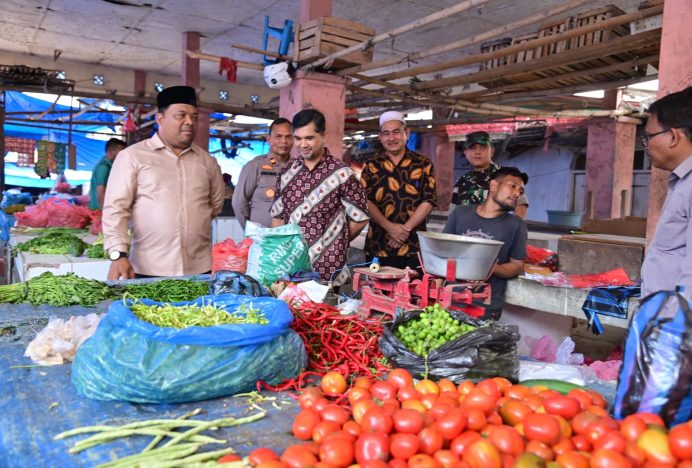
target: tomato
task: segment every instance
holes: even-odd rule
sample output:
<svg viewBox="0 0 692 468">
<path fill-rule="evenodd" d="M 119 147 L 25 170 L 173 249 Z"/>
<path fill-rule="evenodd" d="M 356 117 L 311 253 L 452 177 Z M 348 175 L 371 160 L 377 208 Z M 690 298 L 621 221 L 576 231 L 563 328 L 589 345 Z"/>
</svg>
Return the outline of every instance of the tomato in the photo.
<svg viewBox="0 0 692 468">
<path fill-rule="evenodd" d="M 632 461 L 634 465 L 638 467 L 644 465 L 646 461 L 646 455 L 642 449 L 637 446 L 635 442 L 627 441 L 626 446 L 624 454 L 628 460 Z"/>
<path fill-rule="evenodd" d="M 573 444 L 576 450 L 580 451 L 589 452 L 592 450 L 592 445 L 590 441 L 583 435 L 575 435 L 571 437 L 571 439 Z"/>
<path fill-rule="evenodd" d="M 502 425 L 500 426 L 493 427 L 489 434 L 488 440 L 503 454 L 508 454 L 514 456 L 520 455 L 524 450 L 524 440 L 520 434 L 512 427 Z"/>
<path fill-rule="evenodd" d="M 634 415 L 638 417 L 644 421 L 647 425 L 654 425 L 662 427 L 665 427 L 665 424 L 663 420 L 659 415 L 647 412 L 641 412 Z"/>
<path fill-rule="evenodd" d="M 384 409 L 376 406 L 376 407 L 371 408 L 364 414 L 360 423 L 362 429 L 364 433 L 371 432 L 379 432 L 387 434 L 391 432 L 393 425 L 392 416 L 387 413 Z"/>
<path fill-rule="evenodd" d="M 439 419 L 453 409 L 453 407 L 443 403 L 436 402 L 433 406 L 429 411 L 435 421 Z"/>
<path fill-rule="evenodd" d="M 546 414 L 532 414 L 527 416 L 523 423 L 524 432 L 527 439 L 539 441 L 551 446 L 555 444 L 561 437 L 560 426 L 559 422 L 551 416 Z"/>
<path fill-rule="evenodd" d="M 455 390 L 453 391 L 445 391 L 440 393 L 440 398 L 444 397 L 443 401 L 447 402 L 447 401 L 451 400 L 453 406 L 457 407 L 461 404 L 459 402 L 460 396 L 459 392 Z"/>
<path fill-rule="evenodd" d="M 301 393 L 298 399 L 301 409 L 310 409 L 318 399 L 322 398 L 323 394 L 319 387 L 308 387 Z"/>
<path fill-rule="evenodd" d="M 427 409 L 421 401 L 417 399 L 409 399 L 411 400 L 406 400 L 402 402 L 401 407 L 403 409 L 413 409 L 422 413 L 427 413 Z"/>
<path fill-rule="evenodd" d="M 592 399 L 591 395 L 584 389 L 573 389 L 568 392 L 567 396 L 575 399 L 579 402 L 581 410 L 585 410 L 588 406 L 592 405 Z"/>
<path fill-rule="evenodd" d="M 669 432 L 668 439 L 669 437 L 669 444 L 671 452 L 675 457 L 681 460 L 692 460 L 692 425 L 688 423 L 689 424 L 681 424 L 672 428 Z"/>
<path fill-rule="evenodd" d="M 607 405 L 606 399 L 598 392 L 594 390 L 590 389 L 586 389 L 586 390 L 590 395 L 592 399 L 592 404 L 602 408 L 605 408 Z"/>
<path fill-rule="evenodd" d="M 560 455 L 571 451 L 575 451 L 574 445 L 570 438 L 562 437 L 556 444 L 552 446 L 552 450 L 555 452 L 556 457 Z"/>
<path fill-rule="evenodd" d="M 279 460 L 278 454 L 272 450 L 268 448 L 258 448 L 253 451 L 249 454 L 248 459 L 251 465 L 256 466 L 264 462 L 274 460 Z"/>
<path fill-rule="evenodd" d="M 280 460 L 270 460 L 261 463 L 255 466 L 255 468 L 286 468 L 289 466 Z"/>
<path fill-rule="evenodd" d="M 465 428 L 467 420 L 466 414 L 460 409 L 456 408 L 453 408 L 437 420 L 435 427 L 442 437 L 447 440 L 451 440 L 458 436 Z"/>
<path fill-rule="evenodd" d="M 320 460 L 325 463 L 336 466 L 348 466 L 354 462 L 354 446 L 352 442 L 341 438 L 333 438 L 324 441 L 320 446 L 319 451 Z"/>
<path fill-rule="evenodd" d="M 383 400 L 381 407 L 387 413 L 391 416 L 397 411 L 400 409 L 400 404 L 398 400 L 393 399 Z"/>
<path fill-rule="evenodd" d="M 354 387 L 349 390 L 348 395 L 348 402 L 352 405 L 360 399 L 365 398 L 371 399 L 372 396 L 369 390 L 363 387 Z"/>
<path fill-rule="evenodd" d="M 492 396 L 494 400 L 496 400 L 501 397 L 503 393 L 499 385 L 495 380 L 491 379 L 485 379 L 477 384 L 475 388 L 483 391 L 488 394 Z"/>
<path fill-rule="evenodd" d="M 444 392 L 440 394 L 435 402 L 437 404 L 443 404 L 452 407 L 459 407 L 460 405 L 458 399 L 458 397 L 454 398 L 452 398 L 449 394 L 453 392 Z"/>
<path fill-rule="evenodd" d="M 533 440 L 528 442 L 525 448 L 525 452 L 534 453 L 542 459 L 547 462 L 553 460 L 555 456 L 554 451 L 547 445 L 542 442 L 537 441 Z"/>
<path fill-rule="evenodd" d="M 323 397 L 321 397 L 315 401 L 311 409 L 319 413 L 320 412 L 327 406 L 331 404 L 331 403 L 327 398 Z"/>
<path fill-rule="evenodd" d="M 283 462 L 291 468 L 301 468 L 315 465 L 318 461 L 317 457 L 307 448 L 301 445 L 294 445 L 287 448 L 281 456 L 281 461 Z"/>
<path fill-rule="evenodd" d="M 469 393 L 471 390 L 475 388 L 475 383 L 472 381 L 468 380 L 460 383 L 457 387 L 457 390 L 461 396 Z"/>
<path fill-rule="evenodd" d="M 637 441 L 637 446 L 643 450 L 648 462 L 667 463 L 675 463 L 676 459 L 671 452 L 668 439 L 668 435 L 662 430 L 655 427 L 655 426 L 644 431 Z"/>
<path fill-rule="evenodd" d="M 560 433 L 563 438 L 570 438 L 573 434 L 572 428 L 565 418 L 556 415 L 552 415 L 553 418 L 557 420 L 560 427 Z"/>
<path fill-rule="evenodd" d="M 555 461 L 565 468 L 590 468 L 590 461 L 587 457 L 580 453 L 576 451 L 568 451 L 557 456 Z"/>
<path fill-rule="evenodd" d="M 403 387 L 405 388 L 400 388 L 397 394 L 397 399 L 402 403 L 407 400 L 418 399 L 422 396 L 415 388 L 411 387 Z"/>
<path fill-rule="evenodd" d="M 345 392 L 347 388 L 347 384 L 346 380 L 344 376 L 338 372 L 334 371 L 328 371 L 323 377 L 321 382 L 321 386 L 322 390 L 326 395 L 333 396 L 341 395 Z"/>
<path fill-rule="evenodd" d="M 408 468 L 438 468 L 441 466 L 438 461 L 429 455 L 425 454 L 417 454 L 409 459 L 408 464 Z"/>
<path fill-rule="evenodd" d="M 487 420 L 488 424 L 497 425 L 502 425 L 502 419 L 498 413 L 496 412 L 498 411 L 493 411 L 487 416 Z"/>
<path fill-rule="evenodd" d="M 421 441 L 420 452 L 430 455 L 432 455 L 443 447 L 444 439 L 440 433 L 436 429 L 432 427 L 427 427 L 422 430 L 418 436 Z"/>
<path fill-rule="evenodd" d="M 368 389 L 372 386 L 372 382 L 370 378 L 362 376 L 356 378 L 353 383 L 353 387 L 360 387 Z"/>
<path fill-rule="evenodd" d="M 645 422 L 635 414 L 628 416 L 620 422 L 620 432 L 624 437 L 628 441 L 632 442 L 636 442 L 639 437 L 647 428 L 647 426 Z"/>
<path fill-rule="evenodd" d="M 391 383 L 387 381 L 376 381 L 369 389 L 373 397 L 377 399 L 382 401 L 390 399 L 395 399 L 397 394 L 398 389 Z"/>
<path fill-rule="evenodd" d="M 562 394 L 561 393 L 551 389 L 547 389 L 542 391 L 538 393 L 540 397 L 544 399 L 544 400 L 555 397 L 562 396 Z"/>
<path fill-rule="evenodd" d="M 392 456 L 399 459 L 408 460 L 409 458 L 417 453 L 420 447 L 420 440 L 415 434 L 398 433 L 391 435 L 389 449 Z"/>
<path fill-rule="evenodd" d="M 448 468 L 453 466 L 459 462 L 459 456 L 454 452 L 450 450 L 438 450 L 432 457 L 444 468 Z"/>
<path fill-rule="evenodd" d="M 381 460 L 371 460 L 355 465 L 356 466 L 357 466 L 361 468 L 388 468 L 389 464 Z"/>
<path fill-rule="evenodd" d="M 467 394 L 463 401 L 462 406 L 465 408 L 474 408 L 482 410 L 483 412 L 487 414 L 494 409 L 496 398 L 477 387 Z"/>
<path fill-rule="evenodd" d="M 477 440 L 481 439 L 481 435 L 475 431 L 465 431 L 457 437 L 451 441 L 449 449 L 455 452 L 461 458 L 465 449 L 473 442 Z"/>
<path fill-rule="evenodd" d="M 362 433 L 362 430 L 359 424 L 352 420 L 350 420 L 343 424 L 342 429 L 345 432 L 357 437 Z"/>
<path fill-rule="evenodd" d="M 312 438 L 312 434 L 315 427 L 321 420 L 319 414 L 313 410 L 307 409 L 299 412 L 296 416 L 292 425 L 292 432 L 295 437 L 302 440 L 308 440 Z"/>
<path fill-rule="evenodd" d="M 514 468 L 542 468 L 546 466 L 546 462 L 536 454 L 528 452 L 523 453 L 517 457 L 514 464 Z"/>
<path fill-rule="evenodd" d="M 516 399 L 511 398 L 500 406 L 499 413 L 504 423 L 513 426 L 523 421 L 530 414 L 534 411 L 528 406 L 522 402 Z"/>
<path fill-rule="evenodd" d="M 418 411 L 411 409 L 398 409 L 392 417 L 395 430 L 400 433 L 405 433 L 418 434 L 423 428 L 425 424 L 423 415 Z"/>
<path fill-rule="evenodd" d="M 388 467 L 391 468 L 408 468 L 408 463 L 404 460 L 400 458 L 392 458 L 388 463 Z"/>
<path fill-rule="evenodd" d="M 606 433 L 601 437 L 593 443 L 594 449 L 605 449 L 612 450 L 619 453 L 624 453 L 626 446 L 626 440 L 624 436 L 619 432 L 615 431 L 611 431 Z"/>
<path fill-rule="evenodd" d="M 580 404 L 577 399 L 567 396 L 558 395 L 545 399 L 543 404 L 547 413 L 561 416 L 568 420 L 573 418 L 576 414 L 580 412 Z"/>
<path fill-rule="evenodd" d="M 437 395 L 441 392 L 436 383 L 431 380 L 427 379 L 423 379 L 416 383 L 414 388 L 422 394 L 433 394 Z"/>
<path fill-rule="evenodd" d="M 587 426 L 585 434 L 591 443 L 595 445 L 597 441 L 601 439 L 609 432 L 614 431 L 619 429 L 618 423 L 612 419 L 608 418 L 603 418 L 592 422 Z"/>
<path fill-rule="evenodd" d="M 217 463 L 222 464 L 240 461 L 242 460 L 242 457 L 236 454 L 227 454 L 220 458 L 217 462 Z M 254 462 L 252 466 L 256 465 Z"/>
<path fill-rule="evenodd" d="M 630 468 L 632 465 L 631 461 L 627 459 L 624 455 L 614 451 L 606 449 L 598 449 L 592 452 L 590 466 L 593 468 Z"/>
<path fill-rule="evenodd" d="M 355 444 L 355 456 L 357 463 L 361 465 L 368 461 L 373 461 L 377 460 L 386 461 L 389 456 L 389 435 L 382 433 L 363 433 L 357 440 Z"/>
<path fill-rule="evenodd" d="M 479 440 L 474 442 L 464 450 L 463 459 L 469 463 L 474 468 L 502 468 L 502 462 L 500 453 L 495 446 L 486 440 Z"/>
<path fill-rule="evenodd" d="M 389 373 L 387 377 L 387 381 L 393 385 L 398 389 L 407 388 L 413 388 L 414 384 L 413 378 L 409 371 L 405 369 L 401 368 L 393 368 Z"/>
<path fill-rule="evenodd" d="M 362 422 L 363 417 L 367 411 L 374 408 L 378 408 L 377 404 L 372 400 L 362 399 L 353 404 L 352 409 L 352 415 L 354 420 L 359 424 Z"/>
<path fill-rule="evenodd" d="M 470 430 L 480 431 L 485 427 L 487 423 L 487 419 L 484 412 L 479 409 L 472 408 L 465 410 L 467 417 L 467 428 Z"/>
<path fill-rule="evenodd" d="M 353 444 L 357 439 L 359 437 L 342 430 L 339 430 L 334 432 L 327 434 L 325 436 L 322 440 L 322 442 L 333 439 L 337 438 L 348 441 Z"/>
<path fill-rule="evenodd" d="M 436 382 L 440 392 L 441 393 L 448 391 L 452 391 L 457 392 L 457 386 L 451 380 L 446 378 L 442 378 Z"/>
<path fill-rule="evenodd" d="M 583 411 L 579 413 L 572 419 L 571 424 L 574 433 L 579 434 L 585 434 L 589 425 L 593 422 L 599 419 L 597 416 L 590 412 L 586 411 Z"/>
<path fill-rule="evenodd" d="M 535 394 L 529 394 L 523 398 L 523 402 L 528 406 L 534 411 L 537 412 L 544 410 L 543 403 L 543 399 L 539 396 Z"/>
<path fill-rule="evenodd" d="M 516 384 L 509 387 L 504 391 L 504 396 L 512 399 L 521 400 L 528 395 L 530 390 L 529 387 L 520 384 Z"/>
<path fill-rule="evenodd" d="M 437 400 L 438 396 L 438 394 L 434 393 L 426 393 L 428 394 L 423 394 L 420 399 L 421 402 L 425 407 L 428 410 L 432 409 L 432 408 Z"/>
<path fill-rule="evenodd" d="M 320 413 L 321 419 L 324 421 L 332 421 L 338 423 L 340 426 L 350 419 L 350 414 L 347 410 L 340 406 L 334 404 L 330 404 L 325 407 Z"/>
<path fill-rule="evenodd" d="M 312 440 L 317 443 L 321 443 L 324 438 L 328 435 L 341 430 L 341 426 L 339 423 L 332 421 L 321 421 L 314 426 L 311 436 Z"/>
</svg>

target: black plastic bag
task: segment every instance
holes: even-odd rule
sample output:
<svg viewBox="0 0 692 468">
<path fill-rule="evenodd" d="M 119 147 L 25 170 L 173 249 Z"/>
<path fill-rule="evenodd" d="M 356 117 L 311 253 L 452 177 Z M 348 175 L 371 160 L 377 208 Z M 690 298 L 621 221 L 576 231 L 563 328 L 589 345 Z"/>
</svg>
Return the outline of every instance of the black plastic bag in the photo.
<svg viewBox="0 0 692 468">
<path fill-rule="evenodd" d="M 418 317 L 424 310 L 412 310 L 398 313 L 393 322 L 385 323 L 382 337 L 379 342 L 380 351 L 394 366 L 407 369 L 416 378 L 428 378 L 433 380 L 447 378 L 456 383 L 466 380 L 480 380 L 497 376 L 506 378 L 514 382 L 518 381 L 519 363 L 517 356 L 517 343 L 520 338 L 518 327 L 491 321 L 478 320 L 461 312 L 449 310 L 451 316 L 462 322 L 477 328 L 431 351 L 426 358 L 411 352 L 394 334 L 394 330 L 401 324 Z"/>
<path fill-rule="evenodd" d="M 632 320 L 626 341 L 613 408 L 613 413 L 616 418 L 621 419 L 637 412 L 650 412 L 659 415 L 671 426 L 688 421 L 692 416 L 692 315 L 690 303 L 679 291 L 661 291 L 650 295 L 643 299 L 639 309 Z"/>
<path fill-rule="evenodd" d="M 234 294 L 258 297 L 262 296 L 267 297 L 271 296 L 270 292 L 255 279 L 247 275 L 237 271 L 219 270 L 212 274 L 210 282 L 210 294 L 214 295 L 225 294 Z"/>
</svg>

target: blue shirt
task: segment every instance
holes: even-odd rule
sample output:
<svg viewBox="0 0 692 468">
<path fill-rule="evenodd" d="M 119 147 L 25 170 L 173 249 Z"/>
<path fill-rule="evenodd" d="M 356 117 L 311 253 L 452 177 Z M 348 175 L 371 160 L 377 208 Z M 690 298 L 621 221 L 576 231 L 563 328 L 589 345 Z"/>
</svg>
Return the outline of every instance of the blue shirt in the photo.
<svg viewBox="0 0 692 468">
<path fill-rule="evenodd" d="M 692 230 L 690 224 L 692 217 L 692 154 L 687 159 L 674 170 L 669 177 L 669 188 L 666 200 L 652 240 L 647 250 L 641 272 L 642 284 L 642 297 L 661 290 L 674 290 L 677 285 L 685 286 L 684 296 L 692 299 Z"/>
</svg>

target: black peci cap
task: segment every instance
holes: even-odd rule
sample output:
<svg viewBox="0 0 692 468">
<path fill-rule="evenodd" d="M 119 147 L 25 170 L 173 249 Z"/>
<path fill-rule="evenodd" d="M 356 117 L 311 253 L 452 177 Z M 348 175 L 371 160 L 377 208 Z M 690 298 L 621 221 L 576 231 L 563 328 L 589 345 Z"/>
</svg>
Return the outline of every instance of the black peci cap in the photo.
<svg viewBox="0 0 692 468">
<path fill-rule="evenodd" d="M 195 89 L 189 86 L 173 86 L 163 89 L 157 96 L 157 105 L 159 110 L 167 107 L 173 104 L 187 104 L 197 107 L 197 98 Z"/>
</svg>

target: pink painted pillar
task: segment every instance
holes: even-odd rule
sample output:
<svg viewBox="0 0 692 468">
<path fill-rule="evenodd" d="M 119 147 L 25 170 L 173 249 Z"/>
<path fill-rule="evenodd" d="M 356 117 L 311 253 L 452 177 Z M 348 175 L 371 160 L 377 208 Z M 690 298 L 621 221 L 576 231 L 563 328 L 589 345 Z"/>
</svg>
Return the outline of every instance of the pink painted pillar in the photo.
<svg viewBox="0 0 692 468">
<path fill-rule="evenodd" d="M 200 63 L 199 59 L 194 59 L 186 55 L 186 50 L 195 51 L 200 51 L 200 33 L 188 31 L 183 34 L 182 61 L 182 84 L 195 88 L 198 92 L 198 104 L 199 102 L 199 91 L 201 88 Z M 197 131 L 194 142 L 204 150 L 208 150 L 209 142 L 209 129 L 210 125 L 209 116 L 212 110 L 201 106 L 198 108 L 199 114 Z"/>
<path fill-rule="evenodd" d="M 347 78 L 322 73 L 306 72 L 299 70 L 290 85 L 280 90 L 280 116 L 291 120 L 296 113 L 307 108 L 313 108 L 323 113 L 326 120 L 325 145 L 329 150 L 331 154 L 338 158 L 342 158 L 344 152 L 343 145 L 345 106 L 345 97 Z"/>
<path fill-rule="evenodd" d="M 434 167 L 434 172 L 436 183 L 437 205 L 434 210 L 446 211 L 449 207 L 451 200 L 454 183 L 455 151 L 454 142 L 449 141 L 448 135 L 444 132 L 430 132 L 422 134 L 421 143 L 421 152 L 432 160 Z"/>
<path fill-rule="evenodd" d="M 299 19 L 301 23 L 304 23 L 318 17 L 329 16 L 332 14 L 332 0 L 301 0 L 300 9 L 300 14 Z"/>
<path fill-rule="evenodd" d="M 692 3 L 688 0 L 665 0 L 664 6 L 662 36 L 660 52 L 658 97 L 662 97 L 668 94 L 684 89 L 692 84 L 692 55 L 689 50 L 692 43 L 692 30 L 689 26 L 689 19 L 692 14 Z M 667 194 L 669 172 L 652 167 L 649 189 L 647 221 L 647 242 L 652 238 Z"/>
<path fill-rule="evenodd" d="M 589 123 L 588 130 L 585 186 L 586 198 L 586 209 L 592 218 L 598 219 L 611 218 L 620 218 L 631 214 L 632 183 L 633 179 L 633 164 L 637 120 L 624 118 L 616 120 L 610 119 L 594 119 Z"/>
<path fill-rule="evenodd" d="M 146 71 L 140 70 L 134 70 L 134 93 L 136 97 L 141 97 L 145 96 L 146 92 Z"/>
</svg>

